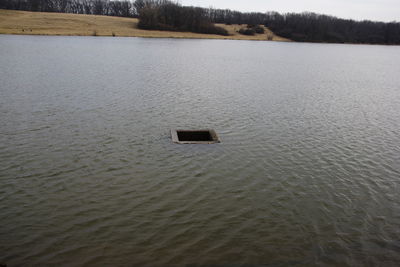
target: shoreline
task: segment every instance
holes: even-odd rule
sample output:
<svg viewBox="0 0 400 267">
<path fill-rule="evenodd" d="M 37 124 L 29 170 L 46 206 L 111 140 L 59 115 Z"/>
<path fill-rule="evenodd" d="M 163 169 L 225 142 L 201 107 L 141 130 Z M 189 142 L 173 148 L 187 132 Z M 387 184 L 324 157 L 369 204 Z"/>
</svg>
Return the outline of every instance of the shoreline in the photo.
<svg viewBox="0 0 400 267">
<path fill-rule="evenodd" d="M 131 37 L 154 38 L 198 39 L 240 40 L 246 40 L 269 41 L 267 36 L 272 36 L 272 41 L 280 41 L 291 42 L 291 40 L 277 36 L 267 28 L 265 28 L 265 33 L 252 36 L 242 35 L 236 32 L 247 25 L 236 25 L 214 24 L 226 29 L 231 35 L 227 36 L 186 32 L 165 31 L 151 30 L 143 30 L 137 28 L 138 18 L 115 17 L 96 15 L 73 14 L 65 13 L 37 12 L 10 10 L 0 9 L 0 34 L 25 35 L 62 36 L 90 36 Z"/>
<path fill-rule="evenodd" d="M 5 35 L 27 35 L 50 36 L 76 36 L 121 37 L 156 38 L 189 39 L 230 40 L 236 40 L 276 42 L 290 42 L 314 44 L 336 44 L 359 45 L 390 46 L 400 46 L 395 44 L 350 43 L 310 42 L 298 42 L 285 38 L 276 35 L 264 26 L 265 33 L 252 36 L 242 35 L 237 32 L 240 28 L 246 27 L 246 25 L 239 25 L 235 24 L 231 25 L 219 24 L 215 25 L 226 29 L 230 35 L 228 36 L 187 32 L 148 30 L 139 29 L 137 26 L 138 22 L 137 18 L 118 17 L 98 15 L 92 15 L 50 12 L 37 12 L 0 9 L 0 34 Z M 272 36 L 272 41 L 267 39 Z"/>
<path fill-rule="evenodd" d="M 271 42 L 275 43 L 276 42 L 281 43 L 279 42 L 288 43 L 308 43 L 306 42 L 297 42 L 289 40 L 288 41 L 284 40 L 276 40 L 268 41 L 270 40 L 249 39 L 245 39 L 223 38 L 218 38 L 196 37 L 188 37 L 166 36 L 127 36 L 97 35 L 96 36 L 90 35 L 78 35 L 56 34 L 31 34 L 25 33 L 27 34 L 21 33 L 2 33 L 0 28 L 0 36 L 2 35 L 19 36 L 43 36 L 66 37 L 96 37 L 119 38 L 134 38 L 157 39 L 176 39 L 199 40 L 211 40 L 234 41 L 248 41 L 263 42 L 263 41 L 267 42 Z M 313 43 L 316 44 L 326 44 L 324 43 Z M 328 44 L 335 44 L 333 43 L 325 43 Z M 359 44 L 362 45 L 364 44 Z"/>
</svg>

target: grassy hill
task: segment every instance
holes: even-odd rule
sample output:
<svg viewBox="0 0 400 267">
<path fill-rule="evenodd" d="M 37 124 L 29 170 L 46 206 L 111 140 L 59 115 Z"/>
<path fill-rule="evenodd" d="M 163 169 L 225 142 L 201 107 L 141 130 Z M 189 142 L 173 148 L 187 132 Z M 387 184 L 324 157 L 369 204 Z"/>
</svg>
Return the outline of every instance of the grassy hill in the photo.
<svg viewBox="0 0 400 267">
<path fill-rule="evenodd" d="M 267 40 L 267 36 L 272 36 L 272 41 L 289 41 L 288 39 L 280 37 L 276 35 L 266 28 L 264 34 L 257 34 L 253 36 L 240 35 L 237 31 L 247 25 L 234 25 L 216 24 L 228 30 L 230 36 L 223 36 L 207 34 L 202 34 L 186 32 L 179 32 L 144 30 L 137 28 L 138 19 L 130 18 L 104 16 L 58 13 L 34 12 L 7 10 L 0 10 L 0 34 L 17 34 L 40 35 L 62 35 L 85 36 L 97 35 L 98 36 L 120 36 L 133 37 L 184 38 L 219 39 L 248 40 Z"/>
</svg>

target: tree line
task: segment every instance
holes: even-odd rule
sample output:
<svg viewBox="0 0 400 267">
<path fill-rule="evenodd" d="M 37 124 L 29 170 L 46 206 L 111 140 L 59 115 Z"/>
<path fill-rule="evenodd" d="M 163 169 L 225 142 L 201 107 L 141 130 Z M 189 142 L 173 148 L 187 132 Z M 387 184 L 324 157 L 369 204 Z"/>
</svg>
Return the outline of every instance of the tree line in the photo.
<svg viewBox="0 0 400 267">
<path fill-rule="evenodd" d="M 212 23 L 236 24 L 265 25 L 278 35 L 295 41 L 345 43 L 399 44 L 400 44 L 400 22 L 383 23 L 366 20 L 362 21 L 357 21 L 349 19 L 342 19 L 332 16 L 322 15 L 308 12 L 300 13 L 288 13 L 282 14 L 275 12 L 242 12 L 223 9 L 192 7 L 183 6 L 174 1 L 166 0 L 73 0 L 0 0 L 0 8 L 31 11 L 55 12 L 133 17 L 139 17 L 139 28 L 148 29 L 187 31 L 221 34 L 226 35 L 227 33 L 223 28 L 215 27 Z"/>
<path fill-rule="evenodd" d="M 295 41 L 304 42 L 350 43 L 390 44 L 400 44 L 400 22 L 389 22 L 389 23 L 369 21 L 370 20 L 357 21 L 349 19 L 343 19 L 332 16 L 317 14 L 310 12 L 281 14 L 277 12 L 273 12 L 259 13 L 255 12 L 247 13 L 229 10 L 230 9 L 213 9 L 211 8 L 207 10 L 210 20 L 215 23 L 236 24 L 264 25 L 278 35 Z"/>
<path fill-rule="evenodd" d="M 366 20 L 362 21 L 356 21 L 348 19 L 342 19 L 331 16 L 323 15 L 307 12 L 299 14 L 294 13 L 282 14 L 275 12 L 267 12 L 265 19 L 265 26 L 270 28 L 276 34 L 290 39 L 295 41 L 341 43 L 359 43 L 382 44 L 400 44 L 400 23 L 396 22 L 385 23 L 383 22 L 375 22 Z"/>
<path fill-rule="evenodd" d="M 143 29 L 158 30 L 181 31 L 186 31 L 198 33 L 228 35 L 227 30 L 221 27 L 218 27 L 213 24 L 207 14 L 205 9 L 197 7 L 193 7 L 183 6 L 175 2 L 167 0 L 146 0 L 143 6 L 138 10 L 139 18 L 138 27 Z"/>
<path fill-rule="evenodd" d="M 127 17 L 138 17 L 137 6 L 141 1 L 133 1 L 124 0 L 120 1 L 116 0 L 0 0 L 0 9 L 8 9 L 29 11 L 50 12 L 72 13 L 77 14 L 84 14 L 103 15 Z"/>
</svg>

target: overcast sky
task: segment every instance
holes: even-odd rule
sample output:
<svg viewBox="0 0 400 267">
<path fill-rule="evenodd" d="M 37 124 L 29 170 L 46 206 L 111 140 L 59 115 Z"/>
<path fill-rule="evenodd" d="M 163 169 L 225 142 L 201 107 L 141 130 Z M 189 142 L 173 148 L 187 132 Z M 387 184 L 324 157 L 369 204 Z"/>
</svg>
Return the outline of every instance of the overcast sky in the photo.
<svg viewBox="0 0 400 267">
<path fill-rule="evenodd" d="M 260 12 L 271 11 L 277 11 L 282 13 L 289 12 L 299 12 L 308 11 L 325 14 L 332 15 L 343 18 L 349 18 L 359 20 L 366 19 L 384 21 L 400 21 L 400 0 L 203 0 L 179 0 L 180 4 L 206 7 L 225 8 L 242 11 L 256 11 Z"/>
</svg>

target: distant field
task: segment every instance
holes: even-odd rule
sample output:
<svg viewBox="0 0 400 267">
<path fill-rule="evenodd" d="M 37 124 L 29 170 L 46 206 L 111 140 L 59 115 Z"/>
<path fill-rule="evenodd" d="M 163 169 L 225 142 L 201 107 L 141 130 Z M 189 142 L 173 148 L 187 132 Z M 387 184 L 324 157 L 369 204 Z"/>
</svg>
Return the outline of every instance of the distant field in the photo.
<svg viewBox="0 0 400 267">
<path fill-rule="evenodd" d="M 272 40 L 277 41 L 288 41 L 290 40 L 275 35 L 269 29 L 265 28 L 265 33 L 252 36 L 245 36 L 236 32 L 246 25 L 232 25 L 216 24 L 226 29 L 232 36 L 223 36 L 207 34 L 201 34 L 186 32 L 178 32 L 143 30 L 137 28 L 138 19 L 117 17 L 89 15 L 57 13 L 37 12 L 32 12 L 8 10 L 0 10 L 0 34 L 17 34 L 40 35 L 63 35 L 86 36 L 94 35 L 103 36 L 149 37 L 193 38 L 210 39 L 224 39 L 247 40 L 267 40 L 268 35 L 272 36 Z"/>
</svg>

